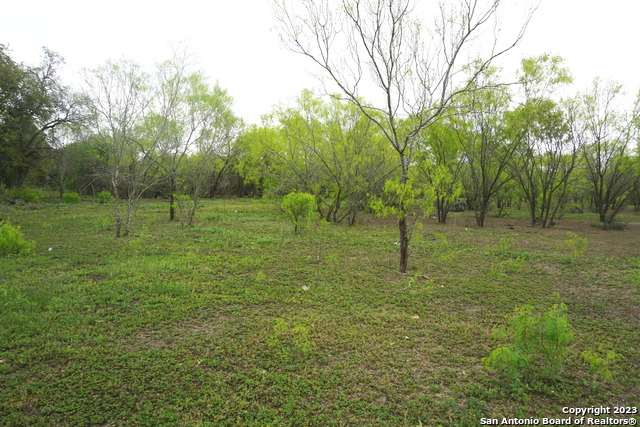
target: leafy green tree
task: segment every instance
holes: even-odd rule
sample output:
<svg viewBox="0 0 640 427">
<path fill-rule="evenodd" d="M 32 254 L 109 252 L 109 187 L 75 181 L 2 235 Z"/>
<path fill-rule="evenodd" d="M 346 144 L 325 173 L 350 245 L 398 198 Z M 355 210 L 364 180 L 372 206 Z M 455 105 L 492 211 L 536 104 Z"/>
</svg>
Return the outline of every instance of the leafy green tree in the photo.
<svg viewBox="0 0 640 427">
<path fill-rule="evenodd" d="M 571 111 L 562 108 L 548 97 L 561 85 L 572 81 L 567 69 L 562 66 L 562 58 L 545 54 L 538 57 L 523 59 L 519 78 L 524 94 L 524 102 L 513 110 L 507 113 L 506 124 L 510 138 L 518 142 L 518 149 L 511 161 L 511 170 L 514 178 L 519 184 L 528 204 L 532 225 L 538 224 L 545 228 L 553 224 L 553 220 L 566 201 L 572 173 L 579 163 L 580 140 L 571 136 L 567 118 Z"/>
<path fill-rule="evenodd" d="M 117 62 L 111 61 L 85 75 L 86 89 L 91 101 L 92 118 L 91 127 L 105 152 L 108 160 L 108 171 L 115 200 L 114 206 L 115 216 L 115 236 L 120 237 L 122 233 L 126 236 L 130 233 L 132 215 L 136 204 L 147 185 L 150 169 L 154 166 L 153 143 L 142 139 L 146 128 L 143 124 L 145 114 L 150 110 L 151 94 L 149 83 L 150 78 L 138 65 L 126 60 L 121 60 Z M 127 197 L 127 212 L 124 232 L 122 232 L 123 220 L 120 209 L 120 197 L 123 189 Z"/>
<path fill-rule="evenodd" d="M 592 200 L 600 221 L 605 226 L 612 224 L 616 215 L 626 204 L 635 187 L 640 186 L 640 180 L 633 151 L 633 143 L 637 140 L 640 130 L 638 123 L 640 115 L 640 95 L 632 109 L 625 111 L 620 105 L 624 90 L 620 84 L 613 82 L 605 83 L 596 78 L 590 91 L 579 95 L 575 101 L 579 109 L 571 121 L 573 136 L 581 142 L 582 154 L 588 179 L 590 183 Z"/>
<path fill-rule="evenodd" d="M 317 206 L 315 198 L 313 195 L 306 193 L 289 193 L 283 197 L 281 204 L 281 208 L 286 215 L 287 215 L 294 225 L 294 232 L 298 232 L 298 228 L 309 228 L 314 217 L 317 217 Z"/>
<path fill-rule="evenodd" d="M 464 166 L 462 158 L 462 146 L 456 136 L 451 118 L 447 118 L 425 130 L 425 145 L 417 154 L 417 165 L 421 176 L 434 191 L 438 222 L 445 223 L 451 206 L 460 196 L 462 192 L 462 181 Z"/>
<path fill-rule="evenodd" d="M 279 156 L 281 140 L 278 129 L 268 123 L 269 119 L 267 115 L 263 119 L 263 126 L 252 125 L 246 128 L 239 136 L 236 145 L 239 152 L 238 161 L 236 167 L 246 186 L 251 188 L 254 196 L 261 197 L 268 191 L 273 191 L 279 187 L 281 181 L 274 169 L 280 164 Z"/>
<path fill-rule="evenodd" d="M 476 222 L 479 227 L 483 227 L 487 215 L 496 202 L 496 196 L 512 179 L 508 166 L 519 145 L 519 141 L 508 139 L 505 130 L 504 116 L 509 104 L 509 94 L 505 88 L 498 85 L 497 76 L 497 70 L 493 69 L 484 72 L 480 86 L 493 88 L 472 92 L 458 101 L 465 106 L 465 111 L 455 120 L 453 128 L 462 147 L 465 160 L 465 187 L 475 212 Z"/>
<path fill-rule="evenodd" d="M 339 222 L 347 218 L 351 225 L 355 222 L 357 212 L 364 206 L 367 195 L 381 190 L 384 181 L 393 170 L 388 149 L 383 143 L 379 130 L 354 106 L 334 99 L 326 103 L 310 91 L 303 91 L 294 108 L 278 108 L 272 116 L 277 122 L 277 131 L 262 141 L 270 157 L 270 162 L 262 164 L 263 174 L 274 176 L 276 187 L 271 190 L 281 194 L 290 191 L 303 191 L 314 195 L 318 203 L 318 212 L 328 221 Z"/>
<path fill-rule="evenodd" d="M 496 38 L 485 45 L 493 47 L 488 51 L 474 56 L 480 57 L 476 71 L 463 83 L 459 78 L 464 65 L 463 58 L 469 54 L 468 48 L 483 31 L 494 24 L 501 1 L 493 0 L 486 4 L 476 0 L 461 0 L 449 10 L 444 6 L 440 7 L 433 26 L 427 26 L 415 19 L 411 0 L 358 0 L 351 2 L 339 2 L 335 8 L 329 0 L 309 2 L 290 2 L 283 0 L 275 5 L 282 38 L 290 49 L 311 59 L 338 88 L 343 96 L 355 105 L 380 131 L 395 153 L 402 194 L 414 192 L 409 187 L 410 172 L 414 164 L 414 153 L 422 139 L 422 131 L 442 119 L 458 94 L 479 89 L 474 82 L 493 60 L 513 47 L 522 38 L 524 27 L 511 41 L 502 46 Z M 410 237 L 407 221 L 407 206 L 396 200 L 400 253 L 399 272 L 406 272 Z M 362 87 L 374 90 L 368 101 L 362 97 Z"/>
<path fill-rule="evenodd" d="M 198 134 L 199 123 L 194 111 L 194 102 L 191 102 L 203 78 L 199 73 L 189 73 L 187 52 L 180 53 L 174 52 L 173 59 L 162 62 L 158 67 L 158 94 L 165 104 L 165 108 L 148 118 L 149 125 L 161 129 L 158 149 L 159 153 L 158 164 L 165 176 L 167 181 L 169 202 L 169 221 L 175 220 L 175 204 L 174 196 L 177 190 L 178 171 L 189 150 L 193 147 Z"/>
<path fill-rule="evenodd" d="M 61 83 L 58 73 L 64 61 L 60 55 L 44 47 L 42 61 L 38 66 L 30 67 L 15 62 L 4 45 L 0 45 L 0 184 L 10 187 L 22 185 L 32 171 L 40 166 L 51 148 L 53 131 L 68 124 L 81 121 L 83 116 L 83 99 L 70 92 L 68 88 Z"/>
<path fill-rule="evenodd" d="M 192 75 L 190 94 L 187 100 L 189 104 L 189 121 L 198 124 L 192 130 L 196 134 L 193 140 L 192 153 L 182 163 L 181 167 L 178 171 L 180 183 L 178 187 L 181 194 L 190 195 L 190 206 L 188 216 L 188 224 L 192 225 L 202 197 L 214 194 L 226 172 L 232 168 L 240 154 L 235 144 L 237 137 L 243 126 L 242 120 L 235 115 L 232 110 L 233 98 L 217 84 L 211 88 L 201 75 Z"/>
</svg>

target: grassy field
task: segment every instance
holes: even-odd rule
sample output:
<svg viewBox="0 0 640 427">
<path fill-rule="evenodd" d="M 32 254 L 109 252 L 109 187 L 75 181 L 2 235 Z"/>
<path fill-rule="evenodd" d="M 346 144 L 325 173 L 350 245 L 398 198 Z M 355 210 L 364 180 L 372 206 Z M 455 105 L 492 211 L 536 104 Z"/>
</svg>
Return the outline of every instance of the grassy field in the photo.
<svg viewBox="0 0 640 427">
<path fill-rule="evenodd" d="M 397 274 L 397 232 L 394 222 L 366 216 L 358 226 L 321 225 L 299 234 L 271 205 L 249 200 L 206 201 L 194 228 L 181 228 L 178 221 L 169 224 L 167 203 L 145 201 L 139 210 L 131 237 L 114 240 L 111 207 L 87 201 L 75 205 L 41 204 L 34 209 L 0 206 L 0 216 L 21 227 L 27 238 L 37 243 L 34 255 L 0 257 L 0 425 L 287 425 L 475 426 L 484 418 L 566 417 L 562 407 L 640 406 L 640 216 L 623 215 L 627 230 L 607 232 L 595 227 L 595 214 L 567 215 L 551 230 L 529 228 L 523 213 L 513 213 L 511 218 L 489 218 L 486 229 L 475 228 L 471 212 L 452 214 L 446 226 L 428 221 L 412 242 L 409 274 Z M 565 302 L 575 339 L 557 381 L 533 381 L 519 394 L 497 374 L 486 372 L 481 360 L 504 342 L 491 332 L 498 326 L 506 324 L 517 306 L 528 304 L 544 309 Z M 609 367 L 614 379 L 608 382 L 594 375 L 580 355 L 584 350 L 613 350 L 622 357 Z M 584 255 L 571 253 L 569 231 L 589 242 Z"/>
</svg>

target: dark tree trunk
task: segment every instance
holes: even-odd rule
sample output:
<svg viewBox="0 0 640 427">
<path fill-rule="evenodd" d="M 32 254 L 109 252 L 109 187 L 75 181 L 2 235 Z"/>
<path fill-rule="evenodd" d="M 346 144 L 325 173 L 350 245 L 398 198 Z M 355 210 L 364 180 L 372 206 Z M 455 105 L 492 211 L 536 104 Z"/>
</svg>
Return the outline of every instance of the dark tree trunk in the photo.
<svg viewBox="0 0 640 427">
<path fill-rule="evenodd" d="M 120 213 L 119 198 L 119 193 L 117 183 L 117 175 L 116 178 L 112 179 L 112 186 L 114 195 L 115 223 L 115 237 L 118 238 L 121 236 L 121 230 L 122 222 Z"/>
<path fill-rule="evenodd" d="M 406 273 L 407 269 L 408 261 L 408 254 L 409 240 L 407 226 L 406 215 L 403 215 L 399 220 L 400 258 L 399 269 L 400 273 Z"/>
<path fill-rule="evenodd" d="M 479 211 L 476 215 L 476 222 L 478 227 L 483 227 L 486 215 L 486 207 L 482 206 Z"/>
<path fill-rule="evenodd" d="M 174 195 L 172 191 L 170 194 L 170 201 L 169 199 L 170 205 L 169 216 L 169 220 L 172 221 L 175 219 L 175 214 Z"/>
</svg>

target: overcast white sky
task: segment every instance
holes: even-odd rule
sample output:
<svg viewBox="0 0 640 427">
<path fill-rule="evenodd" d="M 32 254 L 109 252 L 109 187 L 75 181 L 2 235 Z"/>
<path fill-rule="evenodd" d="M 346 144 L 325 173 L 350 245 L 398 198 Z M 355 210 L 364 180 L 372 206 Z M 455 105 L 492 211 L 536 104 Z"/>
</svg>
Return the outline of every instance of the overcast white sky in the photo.
<svg viewBox="0 0 640 427">
<path fill-rule="evenodd" d="M 272 0 L 183 0 L 176 2 L 137 0 L 111 0 L 107 2 L 79 0 L 23 0 L 4 2 L 0 10 L 0 43 L 10 46 L 14 59 L 29 64 L 38 63 L 42 45 L 60 53 L 66 58 L 66 83 L 76 82 L 79 69 L 96 67 L 109 59 L 128 58 L 147 66 L 169 57 L 171 44 L 185 43 L 197 56 L 200 69 L 204 70 L 212 82 L 217 80 L 235 99 L 235 112 L 249 122 L 258 123 L 261 115 L 270 112 L 274 104 L 291 101 L 304 87 L 317 87 L 317 81 L 308 73 L 316 71 L 307 59 L 283 49 L 273 28 Z M 640 16 L 640 0 L 542 0 L 522 44 L 509 55 L 513 65 L 523 56 L 530 56 L 548 52 L 563 56 L 575 79 L 575 90 L 585 88 L 594 77 L 612 78 L 624 83 L 628 92 L 635 93 L 640 86 L 640 26 L 637 21 Z M 505 4 L 511 6 L 525 0 L 506 0 Z"/>
</svg>

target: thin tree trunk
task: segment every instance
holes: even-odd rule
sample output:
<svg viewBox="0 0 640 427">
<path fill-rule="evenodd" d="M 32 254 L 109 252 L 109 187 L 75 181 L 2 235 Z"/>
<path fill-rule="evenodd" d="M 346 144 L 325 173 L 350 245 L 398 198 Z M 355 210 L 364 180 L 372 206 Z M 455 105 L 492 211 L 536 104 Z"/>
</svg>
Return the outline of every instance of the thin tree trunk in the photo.
<svg viewBox="0 0 640 427">
<path fill-rule="evenodd" d="M 112 180 L 112 184 L 114 195 L 115 201 L 114 199 L 115 219 L 115 237 L 118 238 L 121 236 L 121 230 L 122 222 L 120 213 L 119 200 L 119 195 L 117 183 L 117 174 Z"/>
<path fill-rule="evenodd" d="M 401 273 L 406 273 L 407 269 L 408 259 L 409 235 L 407 227 L 407 207 L 404 201 L 400 201 L 398 215 L 399 221 L 398 220 L 399 235 L 400 253 L 399 272 Z M 402 166 L 402 173 L 400 181 L 401 185 L 405 185 L 408 180 L 408 164 L 403 153 L 400 153 L 400 162 Z"/>
<path fill-rule="evenodd" d="M 170 197 L 170 207 L 169 214 L 170 212 L 169 219 L 171 221 L 173 221 L 175 218 L 175 207 L 174 202 L 175 204 L 174 196 L 173 192 L 171 192 Z"/>
<path fill-rule="evenodd" d="M 172 221 L 175 219 L 175 207 L 174 203 L 175 203 L 174 197 L 175 187 L 175 178 L 172 173 L 169 181 L 170 199 L 169 220 Z"/>
<path fill-rule="evenodd" d="M 191 207 L 189 211 L 188 225 L 189 227 L 193 226 L 193 222 L 198 205 L 199 201 L 199 197 L 195 196 L 191 199 L 192 203 Z"/>
<path fill-rule="evenodd" d="M 402 215 L 399 220 L 399 224 L 400 254 L 400 258 L 399 269 L 400 273 L 406 273 L 407 269 L 408 261 L 408 254 L 409 240 L 407 226 L 406 215 Z"/>
<path fill-rule="evenodd" d="M 126 225 L 124 233 L 124 236 L 128 236 L 130 232 L 132 219 L 132 214 L 134 209 L 135 201 L 131 200 L 128 201 L 127 212 L 127 218 Z"/>
<path fill-rule="evenodd" d="M 487 212 L 487 207 L 482 204 L 479 211 L 476 215 L 476 222 L 478 227 L 483 227 Z"/>
</svg>

